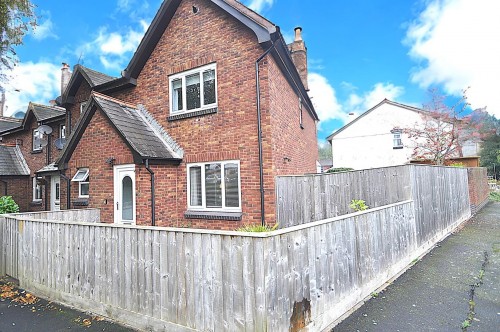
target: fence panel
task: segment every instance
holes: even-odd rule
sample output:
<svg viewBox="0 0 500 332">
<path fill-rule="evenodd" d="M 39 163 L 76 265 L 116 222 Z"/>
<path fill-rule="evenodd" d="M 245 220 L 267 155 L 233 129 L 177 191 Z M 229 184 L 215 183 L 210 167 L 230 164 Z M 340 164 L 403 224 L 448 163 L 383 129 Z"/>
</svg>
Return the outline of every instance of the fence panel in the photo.
<svg viewBox="0 0 500 332">
<path fill-rule="evenodd" d="M 282 228 L 329 218 L 354 212 L 348 207 L 352 199 L 363 199 L 369 207 L 374 208 L 407 200 L 411 198 L 410 178 L 408 166 L 389 167 L 331 174 L 277 177 L 276 181 L 277 203 L 277 220 Z"/>
</svg>

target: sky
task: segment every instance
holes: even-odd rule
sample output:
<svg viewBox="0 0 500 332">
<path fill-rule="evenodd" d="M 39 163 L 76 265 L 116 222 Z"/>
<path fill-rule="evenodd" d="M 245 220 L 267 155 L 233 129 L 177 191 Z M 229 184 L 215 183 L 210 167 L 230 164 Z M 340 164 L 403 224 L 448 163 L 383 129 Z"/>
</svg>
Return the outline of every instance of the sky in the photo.
<svg viewBox="0 0 500 332">
<path fill-rule="evenodd" d="M 429 101 L 429 89 L 438 89 L 453 102 L 459 99 L 465 88 L 472 109 L 485 107 L 490 114 L 500 117 L 500 99 L 498 95 L 500 76 L 500 21 L 497 16 L 500 9 L 500 2 L 496 0 L 358 0 L 349 1 L 329 0 L 240 0 L 245 4 L 279 26 L 287 42 L 293 41 L 294 27 L 301 26 L 308 51 L 309 92 L 320 119 L 318 126 L 318 141 L 323 145 L 326 137 L 352 119 L 349 113 L 359 115 L 377 104 L 385 98 L 405 104 L 420 107 Z M 39 26 L 25 37 L 24 44 L 16 49 L 20 61 L 6 87 L 6 116 L 26 109 L 29 101 L 44 103 L 60 95 L 60 70 L 62 61 L 73 66 L 79 64 L 118 77 L 129 61 L 161 4 L 162 0 L 110 0 L 102 1 L 86 0 L 84 7 L 80 1 L 35 0 Z"/>
</svg>

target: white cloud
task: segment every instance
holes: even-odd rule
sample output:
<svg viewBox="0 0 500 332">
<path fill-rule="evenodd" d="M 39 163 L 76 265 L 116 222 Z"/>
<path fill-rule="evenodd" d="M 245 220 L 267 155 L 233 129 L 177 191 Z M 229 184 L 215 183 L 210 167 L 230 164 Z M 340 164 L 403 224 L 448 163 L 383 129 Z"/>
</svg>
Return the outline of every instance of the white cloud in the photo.
<svg viewBox="0 0 500 332">
<path fill-rule="evenodd" d="M 254 0 L 248 1 L 249 0 L 245 1 L 246 5 L 251 9 L 257 12 L 261 12 L 265 7 L 271 7 L 273 4 L 274 0 Z"/>
<path fill-rule="evenodd" d="M 98 35 L 94 40 L 83 45 L 77 49 L 77 54 L 92 55 L 98 56 L 102 64 L 106 69 L 120 71 L 130 59 L 132 54 L 137 48 L 149 25 L 144 21 L 140 21 L 140 26 L 139 30 L 134 30 L 130 28 L 125 33 L 113 32 L 108 32 L 107 28 L 103 27 L 99 29 Z"/>
<path fill-rule="evenodd" d="M 354 116 L 349 116 L 348 121 L 363 113 L 376 105 L 385 99 L 388 99 L 394 101 L 398 99 L 404 92 L 404 88 L 390 83 L 381 83 L 379 82 L 374 85 L 372 89 L 362 94 L 351 92 L 348 98 L 343 104 L 343 109 L 345 114 L 354 113 Z M 344 85 L 349 87 L 351 91 L 355 91 L 358 89 L 353 85 L 347 82 L 343 82 Z"/>
<path fill-rule="evenodd" d="M 52 23 L 50 12 L 46 11 L 43 11 L 42 14 L 43 16 L 47 16 L 47 19 L 40 23 L 34 28 L 32 33 L 32 37 L 37 40 L 43 40 L 47 38 L 51 38 L 58 39 L 59 37 L 55 34 L 53 30 L 54 28 L 53 21 Z"/>
<path fill-rule="evenodd" d="M 411 23 L 407 31 L 405 42 L 410 48 L 409 54 L 414 60 L 418 61 L 420 66 L 413 72 L 411 77 L 412 81 L 425 88 L 435 85 L 442 85 L 443 89 L 446 94 L 461 96 L 461 91 L 470 86 L 468 93 L 468 100 L 474 108 L 487 106 L 490 113 L 500 116 L 500 101 L 497 97 L 500 77 L 500 67 L 498 63 L 500 56 L 500 20 L 498 20 L 498 2 L 489 0 L 431 0 L 417 19 Z"/>
<path fill-rule="evenodd" d="M 345 119 L 345 115 L 342 111 L 342 107 L 337 99 L 335 90 L 324 76 L 313 72 L 308 73 L 308 85 L 310 90 L 309 93 L 313 104 L 320 120 L 321 121 L 326 121 L 336 119 Z"/>
<path fill-rule="evenodd" d="M 30 101 L 38 103 L 47 104 L 51 100 L 60 95 L 60 65 L 44 62 L 32 63 L 34 62 L 27 62 L 18 64 L 9 75 L 10 77 L 4 86 L 6 94 L 6 102 L 7 108 L 4 115 L 12 115 L 19 111 L 25 112 Z"/>
</svg>

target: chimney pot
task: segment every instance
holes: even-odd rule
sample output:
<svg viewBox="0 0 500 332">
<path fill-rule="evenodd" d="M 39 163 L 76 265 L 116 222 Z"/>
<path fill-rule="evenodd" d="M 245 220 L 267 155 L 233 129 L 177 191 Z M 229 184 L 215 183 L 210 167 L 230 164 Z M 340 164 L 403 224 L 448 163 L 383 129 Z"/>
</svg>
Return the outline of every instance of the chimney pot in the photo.
<svg viewBox="0 0 500 332">
<path fill-rule="evenodd" d="M 295 31 L 295 41 L 302 41 L 302 37 L 301 32 L 302 34 L 302 29 L 301 27 L 297 27 L 293 30 Z"/>
</svg>

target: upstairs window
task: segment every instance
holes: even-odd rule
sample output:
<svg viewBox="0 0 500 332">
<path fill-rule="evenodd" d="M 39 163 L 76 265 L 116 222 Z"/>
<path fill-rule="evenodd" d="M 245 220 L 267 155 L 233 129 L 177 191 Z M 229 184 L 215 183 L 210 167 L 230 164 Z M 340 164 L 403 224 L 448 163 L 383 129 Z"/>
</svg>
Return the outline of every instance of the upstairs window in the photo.
<svg viewBox="0 0 500 332">
<path fill-rule="evenodd" d="M 77 172 L 74 176 L 71 181 L 80 183 L 79 184 L 79 197 L 82 198 L 88 198 L 89 196 L 89 169 L 87 168 L 79 168 Z"/>
<path fill-rule="evenodd" d="M 38 129 L 34 129 L 33 132 L 32 136 L 33 146 L 33 151 L 41 151 L 42 149 L 42 143 L 43 135 Z"/>
<path fill-rule="evenodd" d="M 60 128 L 59 134 L 60 132 L 60 138 L 65 138 L 66 136 L 66 126 L 63 124 L 61 124 L 59 130 Z"/>
<path fill-rule="evenodd" d="M 393 149 L 401 149 L 403 148 L 402 135 L 402 130 L 398 129 L 394 129 L 390 132 L 393 134 Z"/>
<path fill-rule="evenodd" d="M 184 72 L 170 76 L 169 80 L 170 86 L 170 113 L 173 115 L 192 112 L 217 107 L 216 84 L 216 64 L 210 64 L 205 66 Z"/>
</svg>

